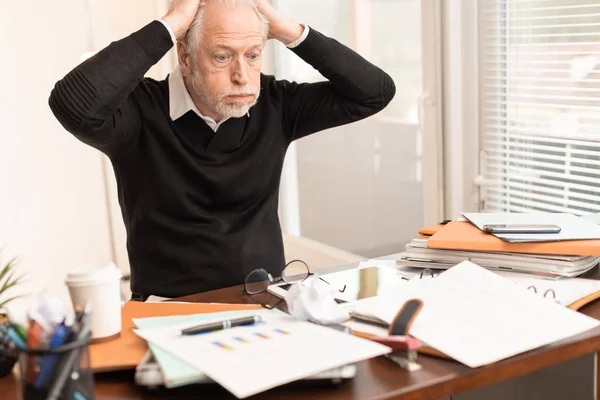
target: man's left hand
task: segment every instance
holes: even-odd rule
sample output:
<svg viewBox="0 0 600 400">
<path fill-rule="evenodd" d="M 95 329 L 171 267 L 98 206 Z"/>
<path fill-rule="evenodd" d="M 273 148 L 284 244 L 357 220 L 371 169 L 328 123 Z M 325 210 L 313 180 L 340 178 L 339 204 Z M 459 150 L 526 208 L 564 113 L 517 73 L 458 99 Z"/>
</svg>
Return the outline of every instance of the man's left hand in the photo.
<svg viewBox="0 0 600 400">
<path fill-rule="evenodd" d="M 271 4 L 269 0 L 256 0 L 256 4 L 259 11 L 266 17 L 270 24 L 269 30 L 268 39 L 275 39 L 281 42 L 285 45 L 292 43 L 301 37 L 304 31 L 304 27 L 299 23 L 288 18 L 283 17 Z"/>
</svg>

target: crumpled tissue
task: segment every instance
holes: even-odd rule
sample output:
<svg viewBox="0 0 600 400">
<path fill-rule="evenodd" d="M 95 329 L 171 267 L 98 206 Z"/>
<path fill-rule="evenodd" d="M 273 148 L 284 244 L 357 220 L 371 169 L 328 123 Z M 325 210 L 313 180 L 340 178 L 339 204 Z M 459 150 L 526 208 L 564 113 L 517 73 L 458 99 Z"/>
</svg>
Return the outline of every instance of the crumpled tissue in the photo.
<svg viewBox="0 0 600 400">
<path fill-rule="evenodd" d="M 301 283 L 293 284 L 289 289 L 285 297 L 289 313 L 296 319 L 308 321 L 324 325 L 337 324 L 349 319 L 348 311 L 339 306 L 335 299 L 334 294 L 338 292 L 332 286 L 321 280 L 316 275 L 312 275 Z"/>
</svg>

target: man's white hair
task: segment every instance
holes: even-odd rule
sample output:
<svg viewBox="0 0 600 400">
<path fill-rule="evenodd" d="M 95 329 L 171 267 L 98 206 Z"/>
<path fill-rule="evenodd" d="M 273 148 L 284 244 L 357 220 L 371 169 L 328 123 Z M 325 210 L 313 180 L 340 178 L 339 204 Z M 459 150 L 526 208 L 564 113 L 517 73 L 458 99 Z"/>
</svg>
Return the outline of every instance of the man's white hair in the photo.
<svg viewBox="0 0 600 400">
<path fill-rule="evenodd" d="M 256 5 L 255 0 L 201 0 L 197 14 L 194 20 L 188 30 L 184 39 L 188 49 L 188 54 L 193 58 L 195 58 L 198 52 L 198 47 L 202 38 L 203 22 L 205 9 L 207 2 L 218 2 L 223 5 L 230 6 L 236 6 L 246 4 L 251 6 L 254 10 L 261 23 L 263 39 L 266 41 L 269 33 L 269 21 L 261 14 Z"/>
</svg>

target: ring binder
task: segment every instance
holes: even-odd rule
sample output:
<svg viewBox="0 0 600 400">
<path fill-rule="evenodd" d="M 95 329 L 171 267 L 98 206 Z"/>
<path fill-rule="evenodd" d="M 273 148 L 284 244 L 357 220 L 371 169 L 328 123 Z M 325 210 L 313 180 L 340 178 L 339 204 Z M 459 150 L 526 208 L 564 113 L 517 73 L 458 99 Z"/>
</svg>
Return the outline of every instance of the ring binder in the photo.
<svg viewBox="0 0 600 400">
<path fill-rule="evenodd" d="M 398 275 L 400 279 L 408 281 L 410 281 L 414 279 L 422 279 L 430 277 L 431 278 L 437 277 L 440 274 L 446 270 L 440 269 L 435 269 L 425 268 L 420 270 L 422 271 L 417 275 L 416 276 L 417 272 L 411 272 L 406 276 L 402 274 Z"/>
<path fill-rule="evenodd" d="M 545 298 L 548 297 L 548 294 L 551 293 L 553 299 L 556 299 L 556 292 L 552 289 L 547 289 L 544 293 L 543 297 Z M 529 290 L 533 289 L 534 293 L 538 294 L 537 289 L 535 286 L 532 285 L 527 288 Z"/>
<path fill-rule="evenodd" d="M 434 278 L 441 272 L 437 271 L 434 271 L 428 268 L 425 268 L 421 273 L 419 277 L 419 279 L 423 279 L 425 276 L 425 279 L 428 275 Z"/>
</svg>

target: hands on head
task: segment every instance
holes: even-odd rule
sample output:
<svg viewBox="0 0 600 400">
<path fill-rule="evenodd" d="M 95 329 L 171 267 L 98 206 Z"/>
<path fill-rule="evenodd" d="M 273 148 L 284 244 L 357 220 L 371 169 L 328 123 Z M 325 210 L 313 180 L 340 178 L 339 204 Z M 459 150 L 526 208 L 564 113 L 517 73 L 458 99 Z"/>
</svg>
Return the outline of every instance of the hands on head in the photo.
<svg viewBox="0 0 600 400">
<path fill-rule="evenodd" d="M 194 20 L 196 16 L 201 3 L 204 0 L 171 0 L 166 16 L 163 19 L 173 30 L 177 38 L 180 39 L 183 37 Z"/>
<path fill-rule="evenodd" d="M 166 15 L 163 19 L 173 30 L 178 39 L 178 54 L 179 62 L 186 86 L 196 106 L 201 113 L 218 121 L 231 117 L 239 118 L 247 114 L 250 108 L 255 105 L 260 94 L 260 74 L 262 66 L 262 53 L 266 38 L 275 39 L 287 44 L 291 43 L 301 36 L 304 28 L 299 24 L 281 16 L 268 0 L 173 0 Z"/>
<path fill-rule="evenodd" d="M 275 39 L 287 44 L 292 42 L 302 35 L 303 27 L 295 21 L 284 17 L 274 8 L 269 0 L 254 0 L 254 4 L 258 10 L 266 19 L 269 23 L 268 39 Z M 212 1 L 221 1 L 219 0 L 171 0 L 167 14 L 163 19 L 173 30 L 178 39 L 183 38 L 196 17 L 200 6 Z"/>
</svg>

